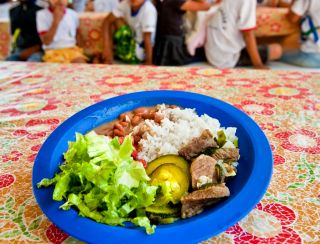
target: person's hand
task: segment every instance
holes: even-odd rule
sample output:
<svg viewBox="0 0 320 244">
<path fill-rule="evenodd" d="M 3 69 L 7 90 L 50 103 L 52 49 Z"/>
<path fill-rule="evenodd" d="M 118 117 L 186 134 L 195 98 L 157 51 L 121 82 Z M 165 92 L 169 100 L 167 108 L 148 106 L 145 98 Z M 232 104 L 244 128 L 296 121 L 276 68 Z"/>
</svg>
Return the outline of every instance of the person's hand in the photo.
<svg viewBox="0 0 320 244">
<path fill-rule="evenodd" d="M 65 9 L 61 7 L 55 7 L 53 13 L 53 19 L 56 24 L 60 23 L 61 19 L 63 18 Z"/>
<path fill-rule="evenodd" d="M 270 68 L 262 64 L 260 65 L 255 65 L 254 68 L 257 69 L 265 70 L 269 70 Z"/>
</svg>

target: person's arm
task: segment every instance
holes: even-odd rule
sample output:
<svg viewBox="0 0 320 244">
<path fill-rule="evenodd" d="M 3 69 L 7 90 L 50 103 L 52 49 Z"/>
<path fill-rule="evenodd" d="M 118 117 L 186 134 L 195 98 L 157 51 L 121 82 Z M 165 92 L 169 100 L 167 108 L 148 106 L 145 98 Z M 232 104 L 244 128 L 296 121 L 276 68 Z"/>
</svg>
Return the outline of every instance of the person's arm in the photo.
<svg viewBox="0 0 320 244">
<path fill-rule="evenodd" d="M 103 55 L 104 63 L 111 64 L 113 60 L 113 25 L 115 22 L 117 18 L 111 12 L 105 19 L 103 23 Z"/>
<path fill-rule="evenodd" d="M 144 40 L 145 56 L 145 64 L 148 65 L 152 65 L 152 56 L 153 50 L 151 38 L 152 33 L 150 32 L 144 32 L 143 34 Z"/>
<path fill-rule="evenodd" d="M 287 16 L 288 20 L 292 23 L 294 24 L 298 24 L 300 22 L 301 18 L 302 17 L 298 15 L 291 10 L 290 10 Z"/>
<path fill-rule="evenodd" d="M 184 11 L 203 11 L 208 10 L 213 6 L 220 3 L 221 1 L 222 0 L 218 0 L 213 3 L 210 3 L 206 1 L 201 0 L 199 1 L 191 0 L 187 0 L 185 3 L 184 2 L 180 8 L 180 9 Z"/>
<path fill-rule="evenodd" d="M 27 60 L 32 54 L 37 52 L 41 50 L 41 45 L 37 44 L 39 45 L 35 45 L 28 48 L 23 49 L 20 53 L 20 59 L 23 61 Z"/>
<path fill-rule="evenodd" d="M 278 7 L 285 8 L 290 8 L 291 7 L 293 2 L 291 1 L 286 1 L 280 0 L 278 6 Z"/>
<path fill-rule="evenodd" d="M 79 47 L 83 47 L 84 45 L 84 41 L 79 29 L 77 29 L 76 36 L 76 42 Z"/>
<path fill-rule="evenodd" d="M 51 25 L 49 29 L 44 34 L 40 33 L 40 37 L 42 41 L 43 44 L 48 45 L 53 41 L 55 35 L 60 22 L 63 17 L 64 13 L 64 9 L 60 8 L 55 8 L 53 14 L 53 20 Z"/>
<path fill-rule="evenodd" d="M 259 54 L 256 39 L 254 34 L 255 33 L 251 30 L 247 31 L 244 31 L 242 32 L 246 46 L 246 48 L 247 50 L 253 65 L 255 69 L 268 69 L 268 67 L 267 67 L 262 63 L 261 58 Z"/>
</svg>

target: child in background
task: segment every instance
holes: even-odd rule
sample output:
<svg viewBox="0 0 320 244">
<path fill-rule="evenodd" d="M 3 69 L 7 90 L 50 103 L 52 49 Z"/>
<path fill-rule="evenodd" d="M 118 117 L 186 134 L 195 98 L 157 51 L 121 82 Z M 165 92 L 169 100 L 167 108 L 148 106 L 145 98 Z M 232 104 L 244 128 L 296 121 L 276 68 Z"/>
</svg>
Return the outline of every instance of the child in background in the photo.
<svg viewBox="0 0 320 244">
<path fill-rule="evenodd" d="M 192 62 L 193 58 L 188 51 L 185 42 L 185 35 L 183 27 L 184 21 L 183 17 L 186 11 L 195 11 L 208 10 L 213 4 L 209 3 L 205 1 L 183 0 L 156 0 L 155 2 L 156 8 L 158 12 L 158 19 L 156 37 L 156 41 L 154 49 L 154 54 L 153 63 L 156 65 L 182 65 L 187 64 Z"/>
<path fill-rule="evenodd" d="M 79 41 L 78 25 L 79 27 L 79 19 L 77 13 L 71 9 L 67 8 L 67 0 L 50 0 L 50 7 L 39 11 L 37 14 L 37 29 L 40 36 L 43 44 L 43 48 L 45 52 L 43 59 L 46 62 L 69 63 L 86 63 L 86 58 L 83 54 L 82 49 L 76 46 L 77 38 Z"/>
<path fill-rule="evenodd" d="M 252 65 L 258 69 L 268 69 L 264 64 L 270 60 L 275 60 L 281 57 L 282 49 L 279 44 L 273 44 L 266 46 L 257 47 L 256 39 L 254 34 L 254 30 L 256 27 L 256 0 L 224 0 L 221 5 L 218 11 L 208 23 L 207 32 L 207 38 L 205 46 L 206 57 L 212 65 L 218 68 L 231 68 L 237 66 L 243 66 Z"/>
<path fill-rule="evenodd" d="M 290 21 L 297 24 L 301 22 L 301 46 L 300 50 L 296 51 L 292 51 L 284 54 L 282 61 L 291 64 L 303 67 L 320 68 L 320 0 L 296 0 L 293 4 L 289 13 L 288 17 Z"/>
<path fill-rule="evenodd" d="M 41 41 L 38 35 L 36 25 L 36 12 L 42 8 L 36 6 L 32 0 L 20 0 L 19 4 L 11 9 L 10 10 L 10 16 L 11 32 L 13 36 L 14 44 L 13 51 L 10 56 L 7 57 L 6 61 L 18 61 L 41 62 L 42 57 L 43 53 L 41 49 Z"/>
<path fill-rule="evenodd" d="M 138 63 L 143 62 L 148 65 L 152 64 L 152 52 L 155 32 L 157 19 L 157 15 L 156 10 L 152 3 L 148 0 L 123 0 L 112 13 L 108 15 L 104 22 L 104 48 L 103 55 L 104 63 L 112 64 L 113 60 L 113 52 L 115 48 L 115 56 L 123 61 L 127 63 Z"/>
</svg>

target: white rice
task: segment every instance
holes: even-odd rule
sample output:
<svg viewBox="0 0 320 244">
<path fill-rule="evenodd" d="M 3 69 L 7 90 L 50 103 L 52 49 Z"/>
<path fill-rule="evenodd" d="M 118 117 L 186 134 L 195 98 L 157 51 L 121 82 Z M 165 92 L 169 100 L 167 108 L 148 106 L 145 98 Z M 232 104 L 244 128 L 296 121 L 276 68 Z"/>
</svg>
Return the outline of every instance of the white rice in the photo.
<svg viewBox="0 0 320 244">
<path fill-rule="evenodd" d="M 160 156 L 168 154 L 178 154 L 179 149 L 185 144 L 189 142 L 192 138 L 201 136 L 202 130 L 209 129 L 215 138 L 218 131 L 223 129 L 227 137 L 227 141 L 232 141 L 237 137 L 235 136 L 236 128 L 231 127 L 226 129 L 220 127 L 220 122 L 216 119 L 212 118 L 206 114 L 199 116 L 196 113 L 194 109 L 169 108 L 164 105 L 160 105 L 160 110 L 156 113 L 163 117 L 160 125 L 151 120 L 146 120 L 145 123 L 151 129 L 143 135 L 143 139 L 141 139 L 139 143 L 143 150 L 139 152 L 138 158 L 146 160 L 144 161 L 149 162 Z M 233 143 L 226 143 L 228 147 L 234 147 Z"/>
</svg>

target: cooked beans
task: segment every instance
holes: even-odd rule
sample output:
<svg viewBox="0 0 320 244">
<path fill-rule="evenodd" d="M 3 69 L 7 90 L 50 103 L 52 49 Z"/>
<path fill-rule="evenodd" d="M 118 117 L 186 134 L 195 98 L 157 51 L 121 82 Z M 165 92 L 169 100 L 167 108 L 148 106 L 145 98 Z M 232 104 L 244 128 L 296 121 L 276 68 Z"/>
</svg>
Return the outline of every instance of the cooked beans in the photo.
<svg viewBox="0 0 320 244">
<path fill-rule="evenodd" d="M 132 118 L 131 123 L 134 127 L 135 126 L 139 124 L 142 120 L 142 117 L 138 115 L 136 115 Z"/>
<path fill-rule="evenodd" d="M 124 136 L 124 131 L 122 131 L 118 129 L 114 129 L 114 135 L 117 136 Z"/>
<path fill-rule="evenodd" d="M 127 127 L 129 124 L 129 122 L 121 121 L 120 123 L 123 127 Z"/>
<path fill-rule="evenodd" d="M 159 124 L 161 123 L 162 117 L 156 113 L 158 109 L 155 107 L 141 107 L 132 111 L 123 113 L 119 115 L 118 119 L 109 123 L 103 125 L 94 130 L 99 134 L 106 135 L 112 137 L 116 136 L 123 137 L 131 133 L 133 128 L 142 122 L 147 119 L 152 120 Z M 143 134 L 148 130 L 148 126 L 145 125 L 138 129 L 140 130 L 135 132 L 133 135 L 133 140 L 136 145 L 140 141 Z M 170 108 L 174 108 L 178 106 L 173 105 L 169 105 Z"/>
<path fill-rule="evenodd" d="M 116 123 L 114 126 L 114 128 L 120 130 L 120 131 L 124 131 L 124 130 L 123 126 L 119 123 Z"/>
<path fill-rule="evenodd" d="M 134 110 L 133 111 L 134 114 L 142 114 L 140 115 L 147 113 L 148 113 L 148 109 L 144 107 L 140 107 L 142 108 L 138 108 Z"/>
</svg>

